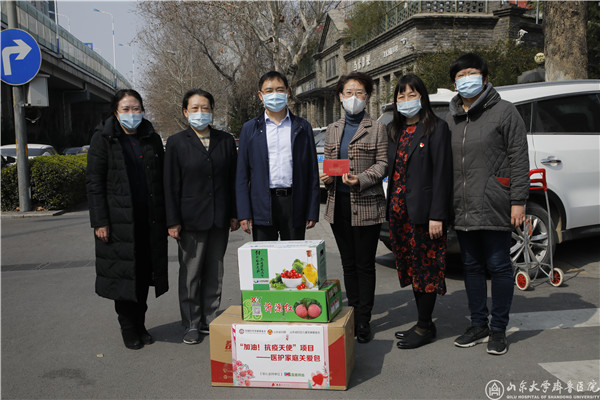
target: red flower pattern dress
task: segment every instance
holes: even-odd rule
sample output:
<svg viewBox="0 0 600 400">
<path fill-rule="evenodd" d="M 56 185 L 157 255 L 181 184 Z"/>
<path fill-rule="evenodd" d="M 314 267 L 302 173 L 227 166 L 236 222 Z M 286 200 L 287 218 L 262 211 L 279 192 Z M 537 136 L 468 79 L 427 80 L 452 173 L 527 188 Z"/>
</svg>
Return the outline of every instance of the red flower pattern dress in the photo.
<svg viewBox="0 0 600 400">
<path fill-rule="evenodd" d="M 446 263 L 446 232 L 439 239 L 430 239 L 429 232 L 429 224 L 414 224 L 409 220 L 405 197 L 406 185 L 406 176 L 408 152 L 417 126 L 413 125 L 406 128 L 400 136 L 395 161 L 390 204 L 390 234 L 392 249 L 395 256 L 395 262 L 401 287 L 412 284 L 414 292 L 436 293 L 442 295 L 446 293 L 445 275 Z"/>
</svg>

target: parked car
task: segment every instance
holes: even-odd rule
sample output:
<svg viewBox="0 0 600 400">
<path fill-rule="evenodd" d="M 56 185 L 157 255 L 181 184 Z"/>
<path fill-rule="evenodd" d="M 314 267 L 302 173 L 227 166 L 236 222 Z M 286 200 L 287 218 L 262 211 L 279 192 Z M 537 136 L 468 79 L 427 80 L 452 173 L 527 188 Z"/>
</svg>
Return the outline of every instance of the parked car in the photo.
<svg viewBox="0 0 600 400">
<path fill-rule="evenodd" d="M 600 80 L 581 80 L 577 81 L 547 82 L 505 86 L 495 88 L 502 98 L 513 103 L 522 117 L 528 130 L 528 140 L 530 169 L 545 168 L 552 226 L 548 227 L 548 217 L 545 199 L 542 191 L 532 191 L 526 208 L 527 217 L 532 220 L 531 248 L 538 261 L 547 263 L 557 244 L 568 240 L 600 234 Z M 456 93 L 444 89 L 430 96 L 435 113 L 445 118 L 450 100 Z M 514 231 L 511 255 L 513 263 L 523 262 L 523 238 Z M 386 105 L 379 120 L 390 122 L 392 114 L 392 105 Z M 389 247 L 389 229 L 387 225 L 381 231 L 380 239 Z M 551 231 L 553 248 L 549 249 L 549 235 Z"/>
<path fill-rule="evenodd" d="M 88 145 L 84 145 L 86 146 L 72 147 L 66 148 L 63 152 L 64 155 L 69 155 L 86 154 L 88 151 L 90 146 Z"/>
<path fill-rule="evenodd" d="M 27 146 L 28 150 L 28 159 L 34 158 L 38 156 L 46 156 L 55 155 L 59 153 L 53 148 L 53 146 L 45 144 L 33 144 L 29 143 Z M 4 145 L 0 146 L 0 153 L 4 156 L 17 157 L 17 152 L 16 145 L 13 144 L 9 145 Z"/>
<path fill-rule="evenodd" d="M 4 168 L 15 163 L 16 161 L 15 157 L 9 156 L 0 155 L 1 161 L 1 168 Z"/>
<path fill-rule="evenodd" d="M 313 130 L 318 162 L 319 174 L 323 173 L 324 150 L 324 146 L 327 127 L 322 127 L 320 128 L 314 128 Z M 326 198 L 326 190 L 323 182 L 319 179 L 320 186 L 321 190 L 321 197 L 322 199 Z"/>
</svg>

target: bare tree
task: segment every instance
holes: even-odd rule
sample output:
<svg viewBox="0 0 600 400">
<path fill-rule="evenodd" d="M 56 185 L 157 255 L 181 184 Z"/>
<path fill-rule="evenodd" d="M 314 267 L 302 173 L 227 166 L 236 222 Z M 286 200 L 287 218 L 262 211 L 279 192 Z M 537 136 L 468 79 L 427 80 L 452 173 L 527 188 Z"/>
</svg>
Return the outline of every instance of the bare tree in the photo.
<svg viewBox="0 0 600 400">
<path fill-rule="evenodd" d="M 587 47 L 586 38 L 587 16 L 587 6 L 585 1 L 549 1 L 544 3 L 544 37 L 546 81 L 581 79 L 587 79 Z"/>
<path fill-rule="evenodd" d="M 306 53 L 310 41 L 315 37 L 317 28 L 324 20 L 326 13 L 340 5 L 341 1 L 310 1 L 304 0 L 296 1 L 274 0 L 275 1 L 239 2 L 216 2 L 213 6 L 226 16 L 236 25 L 252 32 L 260 42 L 269 52 L 275 69 L 285 73 L 292 78 L 294 77 L 301 59 Z"/>
<path fill-rule="evenodd" d="M 271 1 L 215 1 L 141 2 L 137 9 L 147 24 L 139 39 L 149 47 L 149 95 L 156 104 L 171 104 L 173 99 L 166 100 L 159 92 L 168 88 L 175 94 L 182 87 L 190 84 L 185 77 L 193 77 L 193 83 L 199 82 L 206 87 L 216 83 L 217 94 L 227 98 L 230 120 L 236 120 L 230 128 L 237 130 L 241 122 L 254 116 L 257 111 L 256 85 L 260 76 L 269 69 L 275 69 L 287 74 L 292 82 L 299 62 L 306 53 L 309 43 L 316 37 L 318 26 L 323 22 L 327 11 L 338 6 L 340 1 L 275 0 Z M 180 121 L 180 116 L 172 116 L 170 124 Z M 176 82 L 165 82 L 155 88 L 155 84 L 170 79 Z M 159 119 L 167 124 L 168 118 L 165 114 Z M 165 109 L 164 113 L 174 114 L 173 110 Z"/>
</svg>

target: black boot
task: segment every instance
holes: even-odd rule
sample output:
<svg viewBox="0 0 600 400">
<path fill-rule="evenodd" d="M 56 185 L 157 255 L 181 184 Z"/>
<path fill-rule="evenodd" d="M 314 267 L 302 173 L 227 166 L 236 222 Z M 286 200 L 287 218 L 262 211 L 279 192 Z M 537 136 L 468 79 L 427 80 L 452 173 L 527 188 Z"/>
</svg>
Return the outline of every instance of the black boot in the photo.
<svg viewBox="0 0 600 400">
<path fill-rule="evenodd" d="M 127 328 L 121 330 L 123 339 L 125 346 L 129 349 L 136 350 L 140 349 L 144 346 L 136 329 L 134 328 Z"/>
<path fill-rule="evenodd" d="M 144 345 L 149 345 L 153 343 L 154 343 L 154 339 L 145 327 L 145 313 L 142 313 L 138 318 L 136 326 L 136 329 L 139 337 L 141 341 Z"/>
<path fill-rule="evenodd" d="M 357 341 L 362 344 L 370 342 L 372 338 L 372 334 L 371 330 L 370 325 L 367 321 L 366 323 L 359 323 L 357 329 Z"/>
</svg>

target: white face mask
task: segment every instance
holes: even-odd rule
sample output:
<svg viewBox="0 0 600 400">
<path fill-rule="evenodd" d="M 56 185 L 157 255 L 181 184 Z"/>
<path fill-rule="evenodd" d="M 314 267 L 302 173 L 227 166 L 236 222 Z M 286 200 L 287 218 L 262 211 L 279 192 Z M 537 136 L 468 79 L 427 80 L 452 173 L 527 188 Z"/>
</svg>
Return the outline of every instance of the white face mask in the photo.
<svg viewBox="0 0 600 400">
<path fill-rule="evenodd" d="M 349 115 L 354 115 L 359 113 L 363 111 L 366 105 L 366 99 L 359 99 L 355 96 L 348 98 L 344 98 L 342 101 L 343 107 Z"/>
</svg>

